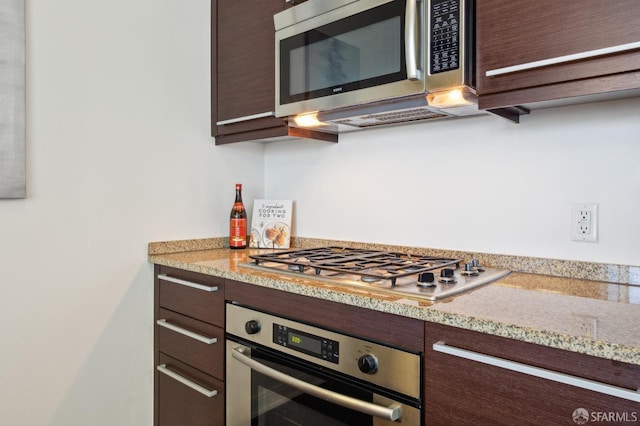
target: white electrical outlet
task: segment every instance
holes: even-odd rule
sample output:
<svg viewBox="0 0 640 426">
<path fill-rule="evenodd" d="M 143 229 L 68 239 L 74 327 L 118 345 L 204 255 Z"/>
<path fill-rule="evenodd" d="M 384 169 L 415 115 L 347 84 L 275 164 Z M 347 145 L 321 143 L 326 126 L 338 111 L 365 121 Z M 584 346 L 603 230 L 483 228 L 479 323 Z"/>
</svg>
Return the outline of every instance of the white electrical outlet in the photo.
<svg viewBox="0 0 640 426">
<path fill-rule="evenodd" d="M 572 203 L 571 230 L 571 237 L 573 241 L 598 242 L 598 204 L 594 203 Z"/>
</svg>

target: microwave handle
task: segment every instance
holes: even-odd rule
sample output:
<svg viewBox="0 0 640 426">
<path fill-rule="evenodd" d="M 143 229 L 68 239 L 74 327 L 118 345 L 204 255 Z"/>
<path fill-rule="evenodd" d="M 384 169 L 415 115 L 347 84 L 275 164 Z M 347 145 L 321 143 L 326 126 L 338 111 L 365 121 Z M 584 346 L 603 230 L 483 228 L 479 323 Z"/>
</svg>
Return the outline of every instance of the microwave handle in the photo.
<svg viewBox="0 0 640 426">
<path fill-rule="evenodd" d="M 251 369 L 264 375 L 308 394 L 355 411 L 393 421 L 400 419 L 402 412 L 401 406 L 396 404 L 386 407 L 360 400 L 313 385 L 283 373 L 256 361 L 244 354 L 245 349 L 241 347 L 234 347 L 231 353 L 234 358 Z"/>
<path fill-rule="evenodd" d="M 405 54 L 406 62 L 407 78 L 414 81 L 420 79 L 417 61 L 417 46 L 419 42 L 419 29 L 417 20 L 418 16 L 417 11 L 417 0 L 408 0 L 406 5 L 405 14 Z"/>
</svg>

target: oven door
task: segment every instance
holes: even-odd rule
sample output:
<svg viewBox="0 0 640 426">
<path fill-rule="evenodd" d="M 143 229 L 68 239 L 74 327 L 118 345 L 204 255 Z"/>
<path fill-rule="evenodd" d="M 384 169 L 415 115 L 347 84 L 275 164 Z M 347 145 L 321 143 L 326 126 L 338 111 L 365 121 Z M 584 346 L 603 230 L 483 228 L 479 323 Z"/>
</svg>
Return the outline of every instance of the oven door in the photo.
<svg viewBox="0 0 640 426">
<path fill-rule="evenodd" d="M 336 373 L 315 367 L 307 363 L 271 350 L 227 340 L 226 425 L 231 426 L 285 426 L 289 425 L 320 426 L 345 426 L 420 425 L 420 412 L 417 401 L 388 392 L 376 391 Z"/>
<path fill-rule="evenodd" d="M 329 2 L 323 1 L 308 1 L 276 15 L 276 115 L 280 117 L 316 111 L 323 111 L 425 92 L 422 32 L 424 24 L 424 5 L 416 0 L 334 0 Z"/>
</svg>

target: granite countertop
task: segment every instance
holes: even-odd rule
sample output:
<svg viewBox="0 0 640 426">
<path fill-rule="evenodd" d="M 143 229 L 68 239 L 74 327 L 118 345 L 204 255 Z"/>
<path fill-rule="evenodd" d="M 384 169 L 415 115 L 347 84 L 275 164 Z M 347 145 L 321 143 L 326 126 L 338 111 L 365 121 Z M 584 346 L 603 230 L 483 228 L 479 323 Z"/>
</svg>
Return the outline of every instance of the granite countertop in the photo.
<svg viewBox="0 0 640 426">
<path fill-rule="evenodd" d="M 242 264 L 250 261 L 249 255 L 265 251 L 256 249 L 232 250 L 224 248 L 224 239 L 197 240 L 150 243 L 148 259 L 151 263 L 178 268 L 346 304 L 443 324 L 618 361 L 640 365 L 640 287 L 622 283 L 519 272 L 513 272 L 501 280 L 474 290 L 435 302 L 378 292 L 367 288 L 347 287 L 306 278 L 301 278 L 244 268 Z M 610 278 L 612 267 L 616 276 L 630 276 L 635 279 L 636 267 L 591 264 L 594 271 L 604 270 Z M 489 266 L 502 267 L 503 260 L 486 255 L 482 263 Z M 319 246 L 316 240 L 299 239 L 293 243 L 297 246 Z M 439 251 L 438 255 L 447 256 L 452 254 Z M 578 323 L 585 323 L 589 327 L 580 327 Z M 514 264 L 509 269 L 518 271 Z"/>
</svg>

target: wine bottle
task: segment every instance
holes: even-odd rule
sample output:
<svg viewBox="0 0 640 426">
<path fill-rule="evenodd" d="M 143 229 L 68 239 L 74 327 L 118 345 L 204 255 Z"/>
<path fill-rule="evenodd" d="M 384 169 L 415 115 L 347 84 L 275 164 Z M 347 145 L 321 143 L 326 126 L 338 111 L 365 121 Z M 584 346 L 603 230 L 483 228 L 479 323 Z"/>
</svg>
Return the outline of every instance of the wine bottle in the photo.
<svg viewBox="0 0 640 426">
<path fill-rule="evenodd" d="M 230 215 L 230 224 L 229 245 L 231 249 L 244 249 L 247 245 L 247 214 L 242 199 L 242 184 L 237 183 L 235 187 L 236 191 L 235 200 Z"/>
</svg>

